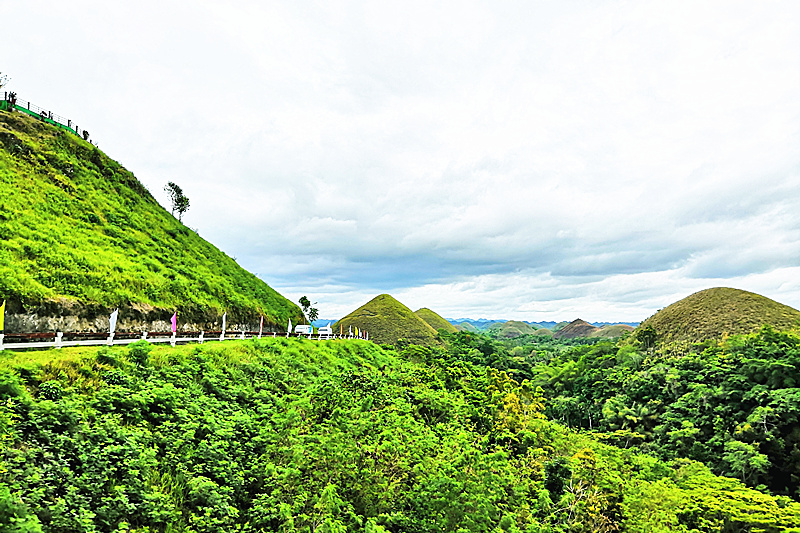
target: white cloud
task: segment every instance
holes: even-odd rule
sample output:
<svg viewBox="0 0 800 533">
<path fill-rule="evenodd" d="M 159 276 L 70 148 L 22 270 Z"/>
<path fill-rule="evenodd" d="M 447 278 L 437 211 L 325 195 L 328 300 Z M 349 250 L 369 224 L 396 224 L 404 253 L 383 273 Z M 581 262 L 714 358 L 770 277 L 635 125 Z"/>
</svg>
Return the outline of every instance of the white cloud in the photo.
<svg viewBox="0 0 800 533">
<path fill-rule="evenodd" d="M 21 96 L 74 118 L 113 156 L 133 171 L 159 198 L 165 181 L 179 182 L 193 203 L 185 222 L 293 299 L 316 290 L 322 308 L 341 315 L 382 291 L 447 314 L 535 319 L 577 316 L 598 320 L 638 320 L 677 297 L 708 286 L 744 284 L 800 308 L 792 273 L 800 242 L 797 215 L 800 199 L 800 29 L 798 4 L 708 1 L 563 3 L 449 2 L 197 2 L 191 5 L 173 0 L 122 3 L 33 0 L 4 7 L 5 18 L 38 22 L 4 28 L 3 67 Z"/>
</svg>

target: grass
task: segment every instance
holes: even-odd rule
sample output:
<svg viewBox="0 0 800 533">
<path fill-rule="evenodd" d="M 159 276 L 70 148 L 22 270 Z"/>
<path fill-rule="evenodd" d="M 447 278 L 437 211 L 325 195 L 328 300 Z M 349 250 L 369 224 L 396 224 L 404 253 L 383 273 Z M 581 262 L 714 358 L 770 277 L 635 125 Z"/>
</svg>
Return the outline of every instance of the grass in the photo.
<svg viewBox="0 0 800 533">
<path fill-rule="evenodd" d="M 122 319 L 128 315 L 147 320 L 165 320 L 177 309 L 181 319 L 193 322 L 216 322 L 226 310 L 229 322 L 256 323 L 262 314 L 266 324 L 279 326 L 302 317 L 299 308 L 177 220 L 160 205 L 134 175 L 92 145 L 68 133 L 18 113 L 0 112 L 0 283 L 0 299 L 8 300 L 8 313 L 41 313 L 54 317 L 68 309 L 95 317 L 119 305 Z"/>
</svg>

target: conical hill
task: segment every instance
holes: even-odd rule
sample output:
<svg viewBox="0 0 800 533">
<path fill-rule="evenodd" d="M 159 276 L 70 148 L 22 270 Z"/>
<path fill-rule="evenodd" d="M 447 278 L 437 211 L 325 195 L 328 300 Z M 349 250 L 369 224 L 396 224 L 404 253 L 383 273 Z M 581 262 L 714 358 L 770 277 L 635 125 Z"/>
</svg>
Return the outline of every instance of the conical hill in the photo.
<svg viewBox="0 0 800 533">
<path fill-rule="evenodd" d="M 396 344 L 399 339 L 404 339 L 413 344 L 431 346 L 440 344 L 437 338 L 437 332 L 426 322 L 407 307 L 388 294 L 381 294 L 341 319 L 333 326 L 335 332 L 341 330 L 345 332 L 351 327 L 368 332 L 370 339 L 378 343 Z"/>
<path fill-rule="evenodd" d="M 592 336 L 601 329 L 581 319 L 576 319 L 554 333 L 554 338 L 563 338 L 567 339 Z"/>
<path fill-rule="evenodd" d="M 442 329 L 449 333 L 455 333 L 459 330 L 454 325 L 435 312 L 427 308 L 422 308 L 415 311 L 415 314 L 431 326 L 434 330 L 438 330 Z"/>
<path fill-rule="evenodd" d="M 5 333 L 61 331 L 101 331 L 108 327 L 108 313 L 119 306 L 118 331 L 166 330 L 171 316 L 177 311 L 179 329 L 218 329 L 224 311 L 229 326 L 257 326 L 262 315 L 266 329 L 282 331 L 290 318 L 294 323 L 303 318 L 299 308 L 167 212 L 132 174 L 93 145 L 77 136 L 18 112 L 0 111 L 0 302 L 7 299 Z"/>
<path fill-rule="evenodd" d="M 512 320 L 502 323 L 497 323 L 490 326 L 489 331 L 495 336 L 499 338 L 515 338 L 524 335 L 528 335 L 535 334 L 536 328 L 525 322 Z"/>
<path fill-rule="evenodd" d="M 750 333 L 765 325 L 770 325 L 780 330 L 791 329 L 800 326 L 800 311 L 755 293 L 732 288 L 711 288 L 693 294 L 664 308 L 643 322 L 639 328 L 650 326 L 655 330 L 658 340 L 664 342 L 681 341 L 698 342 L 710 339 L 717 339 L 727 335 Z"/>
<path fill-rule="evenodd" d="M 589 335 L 592 337 L 613 338 L 622 336 L 623 334 L 632 332 L 635 328 L 626 324 L 615 324 L 611 325 L 604 325 Z"/>
</svg>

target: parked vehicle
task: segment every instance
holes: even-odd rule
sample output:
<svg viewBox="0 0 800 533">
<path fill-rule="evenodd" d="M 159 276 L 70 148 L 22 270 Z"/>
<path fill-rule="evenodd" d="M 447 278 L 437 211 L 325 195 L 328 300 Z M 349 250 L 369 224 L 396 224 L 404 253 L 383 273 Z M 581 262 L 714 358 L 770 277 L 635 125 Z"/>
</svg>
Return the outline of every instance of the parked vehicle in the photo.
<svg viewBox="0 0 800 533">
<path fill-rule="evenodd" d="M 296 325 L 295 328 L 294 332 L 297 334 L 309 335 L 313 333 L 313 326 L 311 325 Z"/>
</svg>

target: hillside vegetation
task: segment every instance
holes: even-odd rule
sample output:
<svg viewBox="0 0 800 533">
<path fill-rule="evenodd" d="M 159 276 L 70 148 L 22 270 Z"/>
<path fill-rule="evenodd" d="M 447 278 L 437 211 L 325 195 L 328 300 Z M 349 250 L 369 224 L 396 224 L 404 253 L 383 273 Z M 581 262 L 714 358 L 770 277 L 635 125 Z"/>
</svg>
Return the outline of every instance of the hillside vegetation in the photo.
<svg viewBox="0 0 800 533">
<path fill-rule="evenodd" d="M 378 343 L 397 344 L 401 339 L 404 344 L 415 344 L 425 346 L 437 346 L 441 344 L 437 339 L 437 331 L 421 318 L 407 307 L 388 294 L 381 294 L 339 320 L 333 325 L 334 331 L 342 330 L 346 332 L 350 327 L 369 332 L 370 339 Z"/>
<path fill-rule="evenodd" d="M 752 333 L 765 325 L 770 325 L 780 330 L 792 329 L 800 326 L 800 311 L 755 293 L 731 288 L 711 288 L 693 294 L 668 306 L 641 323 L 640 329 L 652 328 L 660 341 L 664 343 L 675 342 L 701 342 L 712 339 L 720 339 L 727 335 Z"/>
<path fill-rule="evenodd" d="M 300 309 L 169 214 L 131 173 L 86 141 L 20 113 L 0 112 L 0 300 L 8 300 L 7 313 L 55 316 L 79 314 L 89 319 L 120 306 L 120 328 L 124 330 L 126 320 L 165 320 L 177 309 L 180 320 L 202 324 L 218 323 L 223 312 L 228 311 L 228 323 L 257 323 L 262 314 L 266 324 L 281 327 L 291 318 L 294 322 L 301 318 Z M 14 320 L 6 320 L 7 331 L 13 332 Z"/>
<path fill-rule="evenodd" d="M 242 533 L 445 532 L 546 533 L 573 532 L 646 533 L 798 532 L 800 504 L 751 489 L 733 479 L 716 477 L 700 463 L 684 460 L 667 463 L 645 454 L 600 443 L 588 433 L 577 433 L 544 418 L 549 401 L 527 383 L 519 383 L 503 371 L 464 360 L 473 340 L 460 333 L 447 352 L 414 346 L 399 352 L 362 341 L 317 342 L 284 338 L 156 348 L 142 341 L 127 348 L 67 349 L 57 353 L 21 354 L 0 362 L 0 530 L 21 532 Z"/>
</svg>

